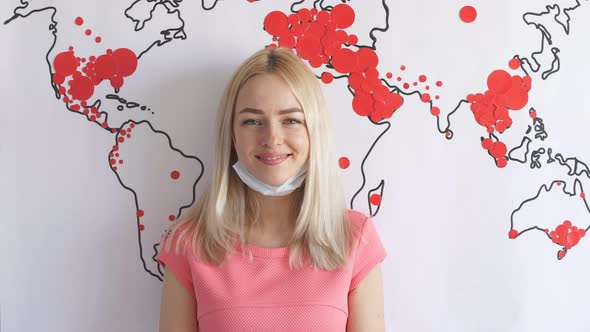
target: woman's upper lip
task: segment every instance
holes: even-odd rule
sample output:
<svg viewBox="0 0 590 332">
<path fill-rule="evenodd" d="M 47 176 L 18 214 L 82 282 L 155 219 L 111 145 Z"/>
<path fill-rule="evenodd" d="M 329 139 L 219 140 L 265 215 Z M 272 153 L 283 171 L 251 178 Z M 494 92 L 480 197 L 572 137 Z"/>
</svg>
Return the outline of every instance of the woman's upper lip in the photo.
<svg viewBox="0 0 590 332">
<path fill-rule="evenodd" d="M 268 152 L 264 153 L 256 154 L 256 157 L 270 158 L 275 157 L 286 156 L 291 154 L 289 153 L 279 153 L 271 152 Z"/>
</svg>

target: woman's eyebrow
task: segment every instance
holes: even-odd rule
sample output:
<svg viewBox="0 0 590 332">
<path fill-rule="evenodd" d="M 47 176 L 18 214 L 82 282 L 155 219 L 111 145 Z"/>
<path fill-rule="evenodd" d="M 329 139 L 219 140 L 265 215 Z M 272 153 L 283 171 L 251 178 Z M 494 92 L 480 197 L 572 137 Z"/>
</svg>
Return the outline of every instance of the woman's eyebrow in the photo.
<svg viewBox="0 0 590 332">
<path fill-rule="evenodd" d="M 238 114 L 247 113 L 260 114 L 264 114 L 263 110 L 247 107 L 238 112 L 240 113 Z M 303 111 L 299 108 L 290 108 L 288 109 L 282 110 L 277 113 L 280 115 L 294 113 L 299 112 L 303 113 Z"/>
</svg>

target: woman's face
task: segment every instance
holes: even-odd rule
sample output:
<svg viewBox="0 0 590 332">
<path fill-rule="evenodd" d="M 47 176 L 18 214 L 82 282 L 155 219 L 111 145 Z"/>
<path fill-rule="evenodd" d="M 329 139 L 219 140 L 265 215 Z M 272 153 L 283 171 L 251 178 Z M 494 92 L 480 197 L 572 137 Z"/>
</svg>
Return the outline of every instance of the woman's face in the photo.
<svg viewBox="0 0 590 332">
<path fill-rule="evenodd" d="M 275 74 L 259 74 L 248 79 L 238 92 L 234 110 L 233 131 L 235 148 L 239 160 L 250 173 L 260 180 L 270 185 L 281 185 L 298 172 L 308 159 L 309 153 L 309 139 L 305 117 L 301 106 L 285 81 L 279 76 Z"/>
</svg>

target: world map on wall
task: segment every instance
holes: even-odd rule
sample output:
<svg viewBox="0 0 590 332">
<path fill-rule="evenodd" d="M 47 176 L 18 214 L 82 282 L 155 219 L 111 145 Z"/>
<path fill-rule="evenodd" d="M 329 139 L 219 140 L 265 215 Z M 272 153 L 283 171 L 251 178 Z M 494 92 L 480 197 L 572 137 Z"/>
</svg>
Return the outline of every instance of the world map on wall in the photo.
<svg viewBox="0 0 590 332">
<path fill-rule="evenodd" d="M 452 119 L 460 112 L 469 112 L 481 130 L 481 153 L 468 158 L 486 158 L 499 169 L 522 167 L 531 172 L 546 170 L 563 175 L 548 183 L 539 184 L 537 192 L 523 192 L 522 197 L 506 220 L 506 238 L 519 240 L 526 234 L 540 234 L 556 247 L 559 261 L 582 240 L 590 228 L 588 220 L 520 218 L 523 213 L 562 201 L 590 212 L 584 189 L 590 185 L 590 169 L 585 161 L 559 151 L 552 143 L 551 124 L 543 120 L 543 109 L 537 108 L 529 93 L 535 89 L 535 83 L 559 76 L 561 67 L 571 65 L 560 60 L 560 43 L 567 39 L 577 20 L 587 19 L 576 14 L 588 4 L 587 0 L 572 1 L 569 5 L 547 5 L 540 11 L 522 13 L 522 28 L 534 31 L 538 39 L 538 48 L 530 50 L 514 50 L 514 57 L 505 59 L 503 68 L 489 68 L 487 77 L 481 77 L 481 86 L 461 88 L 466 92 L 451 109 L 440 108 L 438 89 L 445 85 L 445 79 L 433 79 L 426 72 L 417 76 L 405 75 L 407 68 L 403 63 L 393 72 L 380 72 L 377 68 L 381 61 L 377 37 L 390 32 L 390 11 L 396 6 L 394 1 L 379 1 L 385 18 L 385 25 L 372 27 L 367 36 L 358 36 L 348 31 L 357 19 L 357 1 L 294 1 L 288 11 L 274 10 L 264 14 L 264 22 L 257 22 L 268 43 L 259 46 L 289 48 L 309 64 L 323 84 L 345 81 L 350 101 L 350 111 L 358 115 L 358 121 L 370 121 L 378 135 L 364 155 L 338 157 L 338 167 L 348 170 L 351 158 L 362 161 L 358 170 L 362 179 L 349 202 L 350 209 L 365 204 L 371 216 L 376 216 L 387 193 L 385 180 L 378 174 L 367 174 L 365 164 L 389 130 L 397 112 L 403 111 L 405 102 L 413 98 L 429 106 L 437 134 L 451 143 L 457 130 Z M 61 41 L 60 22 L 56 19 L 59 7 L 21 0 L 4 24 L 16 24 L 36 13 L 50 13 L 49 31 L 52 44 L 45 55 L 48 71 L 49 88 L 67 112 L 87 120 L 89 130 L 98 130 L 112 137 L 113 144 L 105 160 L 121 186 L 133 194 L 136 209 L 137 237 L 141 263 L 148 274 L 161 280 L 163 272 L 156 259 L 163 224 L 175 221 L 195 201 L 194 190 L 206 171 L 199 156 L 192 156 L 175 147 L 173 134 L 158 129 L 157 120 L 158 110 L 139 100 L 128 100 L 124 95 L 129 78 L 142 69 L 142 58 L 171 43 L 183 42 L 187 37 L 181 0 L 136 0 L 118 15 L 130 22 L 134 33 L 140 33 L 157 21 L 164 25 L 158 37 L 142 48 L 108 48 L 109 40 L 102 37 L 82 15 L 71 18 L 80 40 Z M 181 192 L 191 199 L 181 202 L 171 200 L 165 203 L 166 209 L 150 209 L 151 194 L 138 189 L 146 177 L 160 180 L 164 192 Z M 457 17 L 467 25 L 477 20 L 477 9 L 469 5 L 457 9 Z M 162 161 L 157 168 L 145 168 L 145 151 L 155 147 L 167 153 L 147 157 Z M 93 55 L 78 50 L 79 41 L 91 42 L 101 46 L 105 51 Z M 230 2 L 201 0 L 201 8 L 206 11 L 220 10 Z M 136 120 L 134 114 L 154 115 L 154 120 Z M 256 11 L 257 3 L 270 0 L 244 0 Z M 519 124 L 513 115 L 527 113 L 525 124 L 519 116 Z M 522 133 L 517 133 L 507 138 L 506 133 L 523 129 Z M 62 43 L 71 43 L 66 49 L 58 48 Z M 364 44 L 359 40 L 371 40 Z"/>
</svg>

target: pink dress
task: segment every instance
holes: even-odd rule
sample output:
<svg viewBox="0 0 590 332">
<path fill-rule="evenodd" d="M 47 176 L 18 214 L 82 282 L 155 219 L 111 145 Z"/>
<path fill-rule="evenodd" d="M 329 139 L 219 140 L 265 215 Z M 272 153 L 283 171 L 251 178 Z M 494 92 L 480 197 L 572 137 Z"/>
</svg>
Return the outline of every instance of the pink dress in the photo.
<svg viewBox="0 0 590 332">
<path fill-rule="evenodd" d="M 169 252 L 162 249 L 156 257 L 161 264 L 167 267 L 197 300 L 197 316 L 200 332 L 221 332 L 230 331 L 253 332 L 300 331 L 345 332 L 348 313 L 348 295 L 366 276 L 372 269 L 386 257 L 386 252 L 378 235 L 372 220 L 360 212 L 348 210 L 349 219 L 361 228 L 360 237 L 356 236 L 348 265 L 344 268 L 331 271 L 316 269 L 309 267 L 298 270 L 290 270 L 288 261 L 289 248 L 266 248 L 248 245 L 254 257 L 252 263 L 239 252 L 230 253 L 227 262 L 219 267 L 199 262 L 188 250 L 186 255 L 175 255 L 173 245 Z"/>
</svg>

